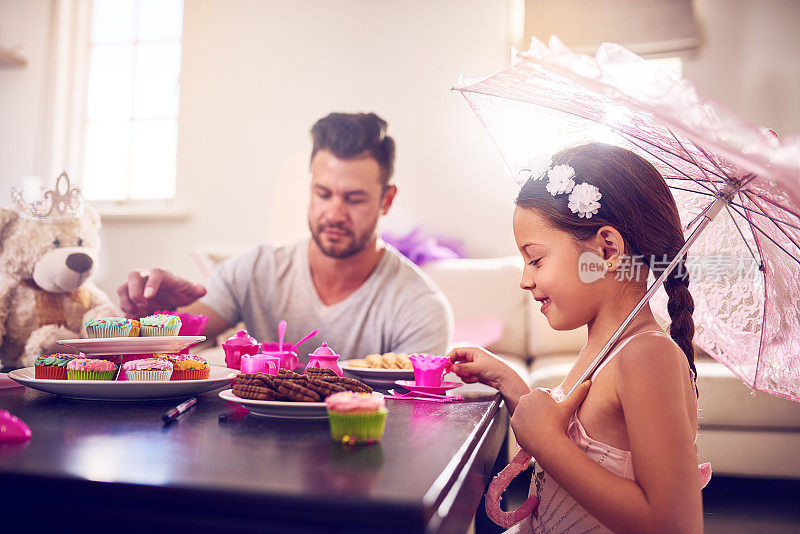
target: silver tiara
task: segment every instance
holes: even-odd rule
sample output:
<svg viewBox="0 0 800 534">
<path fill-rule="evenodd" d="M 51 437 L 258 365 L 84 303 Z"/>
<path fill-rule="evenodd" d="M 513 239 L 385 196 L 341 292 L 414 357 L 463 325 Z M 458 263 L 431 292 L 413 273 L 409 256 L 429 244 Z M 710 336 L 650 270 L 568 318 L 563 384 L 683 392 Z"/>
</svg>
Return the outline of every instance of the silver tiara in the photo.
<svg viewBox="0 0 800 534">
<path fill-rule="evenodd" d="M 83 214 L 83 198 L 79 188 L 70 186 L 70 180 L 66 172 L 62 172 L 58 177 L 54 188 L 47 190 L 42 189 L 41 199 L 30 202 L 25 202 L 22 191 L 12 188 L 11 193 L 12 202 L 19 216 L 24 219 L 40 222 L 59 222 L 77 219 Z"/>
</svg>

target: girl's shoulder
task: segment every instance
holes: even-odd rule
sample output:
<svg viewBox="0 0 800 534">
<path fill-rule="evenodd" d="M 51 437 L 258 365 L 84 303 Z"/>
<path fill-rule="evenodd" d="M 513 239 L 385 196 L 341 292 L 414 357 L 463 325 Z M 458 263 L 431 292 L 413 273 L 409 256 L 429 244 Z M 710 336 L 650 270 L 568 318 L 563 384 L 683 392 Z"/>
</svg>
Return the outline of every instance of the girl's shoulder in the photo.
<svg viewBox="0 0 800 534">
<path fill-rule="evenodd" d="M 615 357 L 617 371 L 622 379 L 637 377 L 647 375 L 665 378 L 686 376 L 688 368 L 688 362 L 685 354 L 682 350 L 665 332 L 642 332 L 633 336 L 621 347 Z"/>
</svg>

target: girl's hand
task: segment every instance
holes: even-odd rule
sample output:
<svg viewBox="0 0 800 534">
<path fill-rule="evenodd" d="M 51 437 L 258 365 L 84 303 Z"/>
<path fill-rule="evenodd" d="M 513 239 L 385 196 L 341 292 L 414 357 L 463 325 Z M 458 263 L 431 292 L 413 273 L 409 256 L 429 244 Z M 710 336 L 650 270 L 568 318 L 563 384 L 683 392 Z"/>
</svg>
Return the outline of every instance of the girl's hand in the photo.
<svg viewBox="0 0 800 534">
<path fill-rule="evenodd" d="M 559 402 L 554 401 L 548 390 L 538 387 L 520 398 L 518 405 L 510 421 L 517 441 L 522 448 L 536 458 L 554 442 L 554 438 L 565 436 L 571 417 L 583 402 L 590 388 L 591 381 L 587 380 L 580 385 L 570 396 Z"/>
<path fill-rule="evenodd" d="M 477 347 L 459 347 L 451 351 L 447 356 L 452 365 L 452 369 L 465 383 L 472 383 L 479 382 L 498 389 L 506 401 L 509 411 L 513 413 L 520 397 L 530 392 L 530 390 L 522 377 L 518 374 L 499 358 L 484 349 Z"/>
<path fill-rule="evenodd" d="M 452 365 L 452 371 L 466 383 L 480 382 L 495 388 L 499 390 L 508 372 L 514 372 L 496 356 L 480 347 L 459 347 L 452 350 L 447 356 Z"/>
</svg>

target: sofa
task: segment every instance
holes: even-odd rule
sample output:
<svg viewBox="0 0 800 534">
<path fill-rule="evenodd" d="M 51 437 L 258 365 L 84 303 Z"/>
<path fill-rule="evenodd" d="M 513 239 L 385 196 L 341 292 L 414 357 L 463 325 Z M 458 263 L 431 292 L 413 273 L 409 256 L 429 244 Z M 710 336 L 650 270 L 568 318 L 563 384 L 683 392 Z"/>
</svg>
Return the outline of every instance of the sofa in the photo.
<svg viewBox="0 0 800 534">
<path fill-rule="evenodd" d="M 502 336 L 486 348 L 504 358 L 533 387 L 553 387 L 561 381 L 568 371 L 575 356 L 586 341 L 586 328 L 565 332 L 552 330 L 539 310 L 539 304 L 519 287 L 523 264 L 520 257 L 445 260 L 425 265 L 424 270 L 441 288 L 451 303 L 456 323 L 484 318 L 495 318 L 503 322 Z M 700 462 L 710 461 L 717 475 L 774 478 L 800 478 L 800 404 L 760 392 L 753 391 L 727 369 L 698 350 L 697 364 L 700 414 L 697 447 Z M 459 339 L 457 343 L 468 343 L 470 339 Z"/>
<path fill-rule="evenodd" d="M 494 258 L 442 260 L 426 264 L 423 269 L 440 287 L 452 305 L 456 326 L 453 344 L 481 344 L 502 358 L 533 387 L 554 387 L 565 376 L 575 356 L 586 341 L 586 328 L 565 332 L 552 330 L 529 293 L 519 288 L 523 264 L 519 256 Z M 728 476 L 800 479 L 800 404 L 750 389 L 722 365 L 698 351 L 697 363 L 700 413 L 698 444 L 699 461 L 711 461 L 715 474 Z M 239 245 L 204 245 L 194 248 L 192 255 L 204 273 L 209 273 L 216 263 L 246 248 Z M 224 356 L 218 346 L 206 346 L 201 353 L 213 363 L 224 366 Z M 516 451 L 511 434 L 510 455 Z M 224 340 L 232 331 L 219 336 Z"/>
</svg>

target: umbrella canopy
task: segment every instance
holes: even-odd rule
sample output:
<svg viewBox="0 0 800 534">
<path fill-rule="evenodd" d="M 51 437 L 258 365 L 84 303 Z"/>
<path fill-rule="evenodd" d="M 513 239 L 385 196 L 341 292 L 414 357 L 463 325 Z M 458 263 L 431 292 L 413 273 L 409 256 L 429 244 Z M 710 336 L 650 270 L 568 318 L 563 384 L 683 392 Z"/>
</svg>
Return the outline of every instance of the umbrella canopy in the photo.
<svg viewBox="0 0 800 534">
<path fill-rule="evenodd" d="M 687 261 L 695 304 L 696 344 L 754 388 L 800 402 L 800 136 L 780 141 L 771 130 L 751 125 L 723 107 L 698 96 L 691 82 L 663 71 L 618 45 L 603 43 L 594 57 L 573 53 L 553 37 L 548 46 L 534 39 L 528 52 L 520 55 L 513 66 L 485 79 L 461 80 L 456 89 L 461 91 L 493 139 L 514 179 L 522 183 L 528 176 L 546 168 L 551 155 L 568 146 L 599 141 L 628 148 L 651 162 L 663 175 L 671 189 L 688 234 L 692 232 L 692 252 Z M 702 216 L 714 201 L 720 215 L 703 230 Z M 654 311 L 666 317 L 666 293 L 653 295 Z"/>
</svg>

